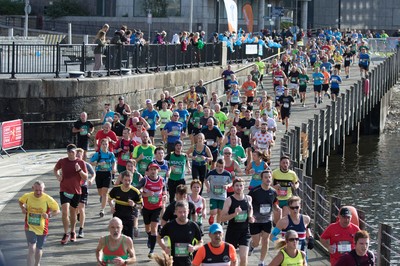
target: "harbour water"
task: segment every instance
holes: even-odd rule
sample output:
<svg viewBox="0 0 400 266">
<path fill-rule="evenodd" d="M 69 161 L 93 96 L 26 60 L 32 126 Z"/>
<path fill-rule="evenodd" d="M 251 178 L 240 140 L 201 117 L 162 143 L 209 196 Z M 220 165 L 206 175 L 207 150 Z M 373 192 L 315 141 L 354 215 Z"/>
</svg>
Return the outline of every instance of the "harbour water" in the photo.
<svg viewBox="0 0 400 266">
<path fill-rule="evenodd" d="M 385 132 L 379 136 L 377 135 L 361 136 L 359 145 L 353 144 L 346 145 L 344 156 L 340 155 L 331 155 L 329 161 L 327 169 L 323 168 L 317 169 L 313 175 L 315 183 L 325 187 L 329 195 L 335 195 L 342 199 L 342 202 L 347 205 L 351 205 L 366 212 L 366 221 L 368 225 L 366 229 L 372 233 L 372 242 L 376 242 L 376 233 L 379 223 L 385 223 L 390 224 L 393 228 L 393 235 L 399 239 L 400 233 L 400 185 L 399 181 L 400 167 L 399 159 L 400 151 L 400 92 L 398 86 L 394 90 L 392 103 L 385 128 Z M 369 226 L 374 227 L 373 231 Z M 397 242 L 397 249 L 400 244 Z"/>
</svg>

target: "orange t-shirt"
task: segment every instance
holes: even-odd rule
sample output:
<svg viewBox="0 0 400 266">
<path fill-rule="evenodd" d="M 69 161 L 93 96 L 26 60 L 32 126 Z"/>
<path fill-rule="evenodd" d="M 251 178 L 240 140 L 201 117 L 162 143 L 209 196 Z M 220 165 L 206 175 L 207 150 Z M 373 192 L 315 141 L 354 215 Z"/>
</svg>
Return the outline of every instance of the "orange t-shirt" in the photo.
<svg viewBox="0 0 400 266">
<path fill-rule="evenodd" d="M 330 76 L 329 72 L 326 71 L 321 73 L 324 75 L 324 79 L 323 84 L 329 84 Z"/>
<path fill-rule="evenodd" d="M 249 97 L 254 97 L 255 93 L 255 89 L 257 86 L 255 82 L 251 80 L 252 81 L 248 81 L 244 82 L 241 88 L 243 89 L 246 96 Z"/>
<path fill-rule="evenodd" d="M 228 264 L 229 266 L 231 261 L 237 261 L 236 255 L 236 251 L 233 245 L 230 244 L 222 241 L 220 247 L 216 248 L 214 247 L 209 243 L 206 244 L 211 251 L 214 255 L 220 255 L 224 252 L 225 246 L 225 245 L 229 245 L 229 254 L 230 262 L 227 262 L 227 266 Z M 206 253 L 205 246 L 203 246 L 198 249 L 196 254 L 192 262 L 192 266 L 198 266 L 202 265 L 203 261 L 205 261 L 206 257 Z"/>
</svg>

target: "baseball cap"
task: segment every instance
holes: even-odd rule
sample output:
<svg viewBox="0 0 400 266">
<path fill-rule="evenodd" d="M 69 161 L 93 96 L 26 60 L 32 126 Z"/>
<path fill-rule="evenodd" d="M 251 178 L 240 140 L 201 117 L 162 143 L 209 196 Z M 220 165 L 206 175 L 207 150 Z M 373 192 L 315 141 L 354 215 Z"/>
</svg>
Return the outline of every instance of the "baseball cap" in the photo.
<svg viewBox="0 0 400 266">
<path fill-rule="evenodd" d="M 174 146 L 176 146 L 178 144 L 183 145 L 183 142 L 181 140 L 177 140 L 176 142 L 175 140 Z"/>
<path fill-rule="evenodd" d="M 146 102 L 146 104 L 152 104 L 152 100 L 151 99 L 147 99 Z"/>
<path fill-rule="evenodd" d="M 77 148 L 75 144 L 69 144 L 67 147 L 67 152 L 71 151 L 75 151 Z"/>
<path fill-rule="evenodd" d="M 223 233 L 223 229 L 221 225 L 219 223 L 215 223 L 211 225 L 209 229 L 209 232 L 212 234 L 216 234 L 214 233 L 219 232 Z"/>
<path fill-rule="evenodd" d="M 147 168 L 147 169 L 154 168 L 158 168 L 156 169 L 160 170 L 160 168 L 158 164 L 154 163 L 150 163 Z"/>
<path fill-rule="evenodd" d="M 351 217 L 352 215 L 350 211 L 347 207 L 343 207 L 342 209 L 341 207 L 340 214 L 342 216 L 347 217 Z"/>
<path fill-rule="evenodd" d="M 124 100 L 124 98 L 125 97 L 121 96 L 120 95 L 119 100 Z"/>
</svg>

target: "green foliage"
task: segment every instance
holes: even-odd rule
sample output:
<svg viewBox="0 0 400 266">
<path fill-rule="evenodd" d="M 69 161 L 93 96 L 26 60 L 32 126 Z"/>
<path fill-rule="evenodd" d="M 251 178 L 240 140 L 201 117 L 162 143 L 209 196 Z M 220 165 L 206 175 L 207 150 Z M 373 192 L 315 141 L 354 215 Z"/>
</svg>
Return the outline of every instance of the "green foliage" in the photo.
<svg viewBox="0 0 400 266">
<path fill-rule="evenodd" d="M 85 8 L 80 5 L 79 1 L 75 0 L 57 0 L 52 3 L 54 4 L 48 6 L 46 11 L 46 15 L 52 18 L 56 18 L 66 16 L 87 16 L 89 13 Z"/>
<path fill-rule="evenodd" d="M 288 22 L 284 21 L 285 22 L 281 22 L 280 26 L 282 30 L 284 28 L 288 29 L 293 26 L 293 23 L 292 22 Z"/>
<path fill-rule="evenodd" d="M 20 1 L 14 2 L 16 1 L 11 2 L 10 0 L 0 0 L 0 15 L 23 15 L 25 14 L 24 9 L 25 5 L 24 1 Z"/>
<path fill-rule="evenodd" d="M 148 9 L 150 9 L 153 17 L 167 17 L 167 14 L 168 0 L 145 0 L 143 3 L 143 10 L 146 15 L 148 13 Z"/>
</svg>

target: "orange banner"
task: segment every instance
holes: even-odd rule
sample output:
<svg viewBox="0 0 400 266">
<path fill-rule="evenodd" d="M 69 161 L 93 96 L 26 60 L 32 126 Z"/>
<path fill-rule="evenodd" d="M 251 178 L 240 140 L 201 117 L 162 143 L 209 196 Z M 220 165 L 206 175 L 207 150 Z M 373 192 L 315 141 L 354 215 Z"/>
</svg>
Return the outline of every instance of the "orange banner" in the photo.
<svg viewBox="0 0 400 266">
<path fill-rule="evenodd" d="M 243 16 L 246 22 L 247 28 L 247 32 L 253 33 L 253 29 L 254 21 L 252 8 L 251 4 L 247 3 L 242 7 Z"/>
</svg>

